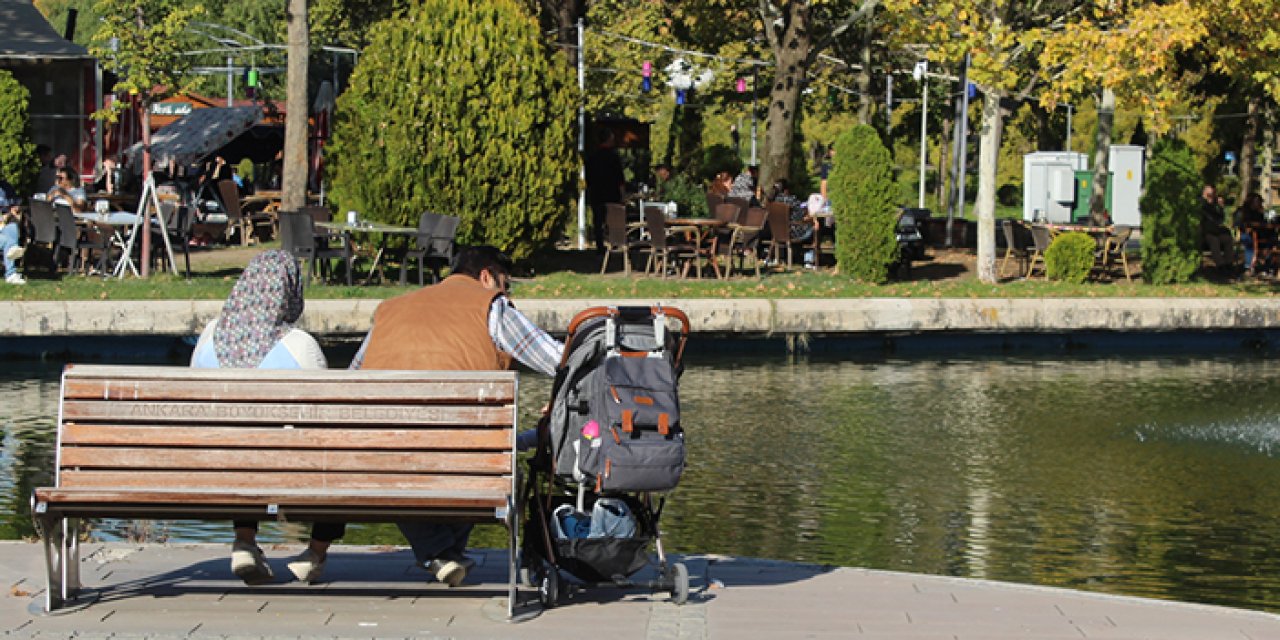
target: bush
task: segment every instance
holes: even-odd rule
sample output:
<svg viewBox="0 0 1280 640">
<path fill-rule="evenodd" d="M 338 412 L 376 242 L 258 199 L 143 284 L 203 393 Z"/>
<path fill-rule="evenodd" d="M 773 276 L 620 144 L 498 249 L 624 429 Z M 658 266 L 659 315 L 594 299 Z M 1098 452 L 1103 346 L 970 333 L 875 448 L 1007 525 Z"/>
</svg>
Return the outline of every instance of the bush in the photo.
<svg viewBox="0 0 1280 640">
<path fill-rule="evenodd" d="M 838 137 L 835 143 L 836 153 L 828 179 L 828 193 L 836 219 L 836 259 L 840 271 L 858 280 L 880 284 L 888 279 L 890 265 L 897 259 L 898 248 L 895 231 L 898 209 L 895 203 L 896 186 L 893 177 L 892 160 L 875 129 L 867 125 L 858 125 Z"/>
<path fill-rule="evenodd" d="M 704 149 L 702 163 L 699 175 L 707 182 L 711 182 L 718 173 L 725 172 L 735 176 L 741 171 L 742 163 L 734 149 L 725 144 L 715 144 Z"/>
<path fill-rule="evenodd" d="M 39 170 L 39 162 L 31 135 L 28 111 L 29 93 L 7 70 L 0 70 L 0 176 L 10 182 L 20 195 L 24 197 L 34 192 Z"/>
<path fill-rule="evenodd" d="M 706 197 L 707 189 L 702 183 L 683 174 L 679 174 L 672 177 L 666 184 L 664 188 L 664 194 L 667 199 L 678 203 L 679 214 L 683 217 L 710 217 Z"/>
<path fill-rule="evenodd" d="M 1046 278 L 1074 283 L 1083 283 L 1087 278 L 1095 261 L 1096 241 L 1087 234 L 1078 232 L 1067 232 L 1054 238 L 1044 256 Z"/>
<path fill-rule="evenodd" d="M 403 16 L 376 24 L 346 90 L 340 98 L 330 154 L 336 210 L 357 210 L 370 220 L 415 227 L 422 212 L 429 210 L 460 217 L 459 242 L 494 244 L 519 261 L 551 243 L 568 218 L 575 193 L 578 158 L 574 150 L 577 97 L 568 63 L 545 46 L 537 24 L 515 0 L 474 3 L 464 0 L 425 0 L 413 3 Z"/>
<path fill-rule="evenodd" d="M 1144 194 L 1139 201 L 1142 214 L 1142 230 L 1141 249 L 1144 279 L 1152 285 L 1187 282 L 1198 269 L 1201 263 L 1198 206 L 1200 182 L 1191 153 L 1182 141 L 1174 139 L 1157 141 L 1148 169 Z"/>
</svg>

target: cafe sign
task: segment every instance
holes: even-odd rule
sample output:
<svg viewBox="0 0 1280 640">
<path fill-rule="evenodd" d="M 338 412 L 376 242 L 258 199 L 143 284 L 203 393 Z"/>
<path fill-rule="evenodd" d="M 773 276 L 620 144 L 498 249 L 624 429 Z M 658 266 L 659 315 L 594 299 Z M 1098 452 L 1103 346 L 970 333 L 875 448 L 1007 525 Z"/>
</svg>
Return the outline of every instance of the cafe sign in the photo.
<svg viewBox="0 0 1280 640">
<path fill-rule="evenodd" d="M 166 116 L 185 116 L 192 112 L 192 104 L 184 102 L 171 102 L 169 103 L 153 103 L 150 108 L 151 115 Z"/>
</svg>

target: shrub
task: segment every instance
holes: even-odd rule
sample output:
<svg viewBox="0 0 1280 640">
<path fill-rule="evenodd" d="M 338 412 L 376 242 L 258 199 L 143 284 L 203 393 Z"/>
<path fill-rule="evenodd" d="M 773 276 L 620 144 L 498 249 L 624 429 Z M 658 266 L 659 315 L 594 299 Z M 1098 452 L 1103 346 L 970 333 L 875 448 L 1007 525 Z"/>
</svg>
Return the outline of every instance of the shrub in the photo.
<svg viewBox="0 0 1280 640">
<path fill-rule="evenodd" d="M 0 70 L 0 176 L 9 181 L 21 196 L 33 194 L 39 170 L 39 162 L 31 135 L 28 110 L 29 92 L 8 70 Z"/>
<path fill-rule="evenodd" d="M 1087 278 L 1095 261 L 1096 241 L 1087 234 L 1078 232 L 1062 233 L 1053 239 L 1044 256 L 1046 278 L 1073 283 L 1083 283 Z"/>
<path fill-rule="evenodd" d="M 1200 182 L 1191 153 L 1182 141 L 1174 139 L 1157 141 L 1148 169 L 1144 194 L 1139 201 L 1142 214 L 1142 233 L 1141 246 L 1143 278 L 1152 285 L 1187 282 L 1201 264 L 1198 207 Z"/>
<path fill-rule="evenodd" d="M 726 172 L 735 176 L 740 172 L 743 165 L 736 152 L 732 147 L 722 144 L 715 144 L 704 149 L 702 163 L 699 175 L 709 183 L 720 172 Z"/>
<path fill-rule="evenodd" d="M 467 0 L 425 0 L 413 3 L 403 16 L 376 24 L 344 94 L 340 97 L 330 155 L 336 210 L 357 210 L 372 220 L 415 227 L 423 210 L 460 216 L 459 242 L 492 244 L 508 251 L 517 261 L 550 244 L 568 218 L 577 169 L 575 114 L 577 99 L 569 65 L 544 45 L 537 23 L 513 0 L 473 3 Z"/>
<path fill-rule="evenodd" d="M 679 174 L 672 177 L 666 184 L 664 188 L 664 196 L 670 201 L 677 202 L 680 215 L 684 217 L 710 217 L 706 199 L 707 187 L 698 181 L 683 174 Z"/>
<path fill-rule="evenodd" d="M 894 200 L 897 190 L 893 177 L 892 160 L 875 129 L 867 125 L 858 125 L 838 137 L 835 143 L 836 153 L 828 179 L 828 193 L 836 219 L 836 260 L 841 272 L 861 281 L 880 283 L 887 280 L 890 265 L 896 260 L 898 248 L 894 234 L 898 210 Z"/>
</svg>

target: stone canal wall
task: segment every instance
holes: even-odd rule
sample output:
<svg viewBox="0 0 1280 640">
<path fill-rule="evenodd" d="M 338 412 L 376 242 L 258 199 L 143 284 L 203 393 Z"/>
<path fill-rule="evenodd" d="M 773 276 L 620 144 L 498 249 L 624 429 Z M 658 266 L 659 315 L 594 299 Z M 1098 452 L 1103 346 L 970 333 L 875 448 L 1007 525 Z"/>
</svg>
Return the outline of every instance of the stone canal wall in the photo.
<svg viewBox="0 0 1280 640">
<path fill-rule="evenodd" d="M 870 298 L 862 299 L 808 299 L 564 300 L 516 300 L 519 307 L 540 325 L 553 332 L 563 332 L 574 314 L 587 307 L 606 304 L 663 304 L 682 308 L 689 316 L 693 332 L 753 336 L 806 334 L 832 335 L 893 332 L 922 333 L 934 332 L 1055 333 L 1082 331 L 1162 332 L 1168 331 L 1262 330 L 1280 328 L 1280 298 L 1192 298 L 968 299 Z M 223 301 L 52 301 L 48 302 L 0 302 L 0 337 L 113 336 L 195 336 L 220 309 Z M 308 300 L 301 327 L 320 336 L 348 336 L 366 333 L 379 299 Z"/>
</svg>

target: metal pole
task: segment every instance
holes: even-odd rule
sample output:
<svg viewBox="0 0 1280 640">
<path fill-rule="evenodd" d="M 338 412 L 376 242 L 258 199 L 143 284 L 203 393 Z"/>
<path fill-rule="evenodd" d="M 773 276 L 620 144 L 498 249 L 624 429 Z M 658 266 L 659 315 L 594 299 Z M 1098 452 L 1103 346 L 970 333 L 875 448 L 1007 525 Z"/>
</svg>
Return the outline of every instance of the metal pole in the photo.
<svg viewBox="0 0 1280 640">
<path fill-rule="evenodd" d="M 927 62 L 921 74 L 922 98 L 922 107 L 920 133 L 920 157 L 918 197 L 918 208 L 924 208 L 925 202 L 927 152 L 927 117 L 928 103 Z"/>
<path fill-rule="evenodd" d="M 226 59 L 227 73 L 227 81 L 226 85 L 227 97 L 227 107 L 233 107 L 233 93 L 234 89 L 232 64 L 233 60 L 229 55 Z"/>
<path fill-rule="evenodd" d="M 578 150 L 580 158 L 577 245 L 579 250 L 586 249 L 586 242 L 585 229 L 587 224 L 586 211 L 586 198 L 585 185 L 586 181 L 585 162 L 585 82 L 583 20 L 580 16 L 577 22 L 577 68 L 579 95 L 580 103 L 578 113 L 579 134 L 578 139 Z"/>
<path fill-rule="evenodd" d="M 752 91 L 753 93 L 752 105 L 751 140 L 751 157 L 750 164 L 753 166 L 758 165 L 757 154 L 757 112 L 756 105 L 758 96 L 757 92 L 758 78 L 758 68 L 753 65 Z"/>
</svg>

